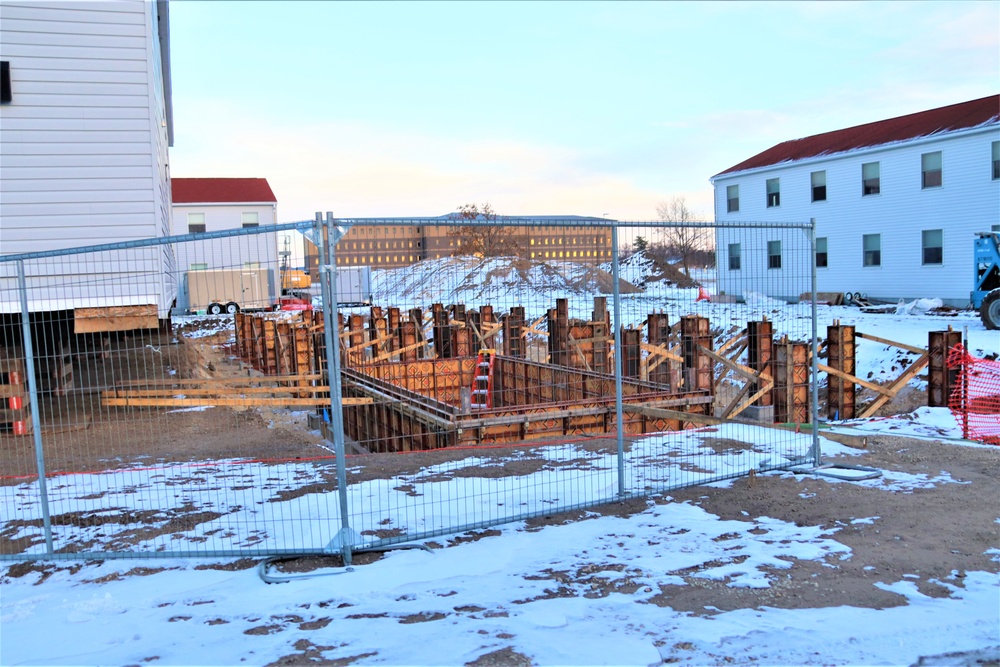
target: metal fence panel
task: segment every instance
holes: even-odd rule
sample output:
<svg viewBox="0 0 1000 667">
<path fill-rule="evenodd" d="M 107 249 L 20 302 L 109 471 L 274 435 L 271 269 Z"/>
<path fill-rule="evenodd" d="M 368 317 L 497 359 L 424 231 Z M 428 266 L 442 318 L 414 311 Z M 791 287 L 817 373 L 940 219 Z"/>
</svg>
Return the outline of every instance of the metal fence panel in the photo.
<svg viewBox="0 0 1000 667">
<path fill-rule="evenodd" d="M 0 258 L 0 385 L 7 403 L 0 419 L 0 559 L 343 553 L 423 539 L 744 475 L 815 459 L 813 435 L 774 427 L 776 422 L 815 423 L 809 349 L 814 333 L 812 261 L 810 225 L 673 225 L 574 218 L 335 220 L 314 221 Z"/>
</svg>

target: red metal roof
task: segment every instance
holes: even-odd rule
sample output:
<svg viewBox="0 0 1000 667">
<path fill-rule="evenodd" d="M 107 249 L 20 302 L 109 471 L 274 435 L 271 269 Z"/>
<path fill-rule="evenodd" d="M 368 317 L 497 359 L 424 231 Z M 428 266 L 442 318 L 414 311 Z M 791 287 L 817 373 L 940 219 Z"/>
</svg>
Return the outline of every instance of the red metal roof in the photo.
<svg viewBox="0 0 1000 667">
<path fill-rule="evenodd" d="M 924 137 L 938 133 L 970 128 L 993 122 L 1000 121 L 1000 94 L 898 117 L 788 141 L 776 145 L 715 175 L 716 176 L 814 157 Z"/>
<path fill-rule="evenodd" d="M 240 203 L 261 202 L 276 203 L 276 199 L 266 179 L 262 178 L 172 178 L 172 201 L 176 204 L 199 203 Z"/>
</svg>

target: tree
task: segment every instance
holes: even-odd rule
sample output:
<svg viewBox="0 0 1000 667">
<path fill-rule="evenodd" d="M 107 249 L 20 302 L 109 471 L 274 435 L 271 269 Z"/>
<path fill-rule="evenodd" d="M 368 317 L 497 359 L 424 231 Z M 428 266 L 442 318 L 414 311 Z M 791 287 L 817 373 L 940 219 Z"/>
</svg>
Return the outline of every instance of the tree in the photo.
<svg viewBox="0 0 1000 667">
<path fill-rule="evenodd" d="M 712 240 L 711 231 L 705 228 L 678 226 L 672 226 L 668 224 L 662 229 L 663 243 L 667 251 L 672 255 L 679 258 L 686 275 L 690 279 L 690 267 L 699 257 L 704 255 L 711 248 Z M 657 216 L 662 221 L 668 223 L 690 224 L 696 220 L 696 215 L 687 206 L 685 196 L 676 196 L 667 202 L 662 202 L 657 205 Z"/>
<path fill-rule="evenodd" d="M 648 247 L 648 241 L 642 236 L 637 236 L 633 242 L 633 246 L 636 251 L 639 252 L 646 250 Z"/>
<path fill-rule="evenodd" d="M 521 246 L 516 236 L 517 228 L 512 226 L 505 226 L 497 223 L 503 220 L 502 216 L 495 213 L 489 203 L 485 203 L 481 206 L 474 204 L 459 205 L 458 213 L 452 218 L 477 222 L 477 224 L 450 228 L 448 233 L 456 242 L 452 255 L 474 255 L 482 257 L 515 256 L 520 254 Z"/>
</svg>

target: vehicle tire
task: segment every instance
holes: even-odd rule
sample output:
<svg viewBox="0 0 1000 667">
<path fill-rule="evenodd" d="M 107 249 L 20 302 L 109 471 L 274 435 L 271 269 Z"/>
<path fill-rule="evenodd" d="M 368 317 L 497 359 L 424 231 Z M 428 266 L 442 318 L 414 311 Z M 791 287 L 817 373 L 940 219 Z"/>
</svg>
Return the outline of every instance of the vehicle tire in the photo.
<svg viewBox="0 0 1000 667">
<path fill-rule="evenodd" d="M 990 330 L 1000 330 L 1000 287 L 988 293 L 984 299 L 980 308 L 980 313 L 982 321 L 986 328 Z"/>
<path fill-rule="evenodd" d="M 240 308 L 238 304 L 234 302 L 230 302 L 225 305 L 225 312 L 228 314 L 235 314 L 239 312 Z"/>
<path fill-rule="evenodd" d="M 858 302 L 862 300 L 862 294 L 859 292 L 855 292 L 853 295 L 853 301 Z"/>
<path fill-rule="evenodd" d="M 844 293 L 844 296 L 843 301 L 844 305 L 851 305 L 852 301 L 853 301 L 853 297 L 852 293 L 848 291 Z"/>
<path fill-rule="evenodd" d="M 211 303 L 207 309 L 207 313 L 211 315 L 217 315 L 223 313 L 223 306 L 217 303 Z"/>
</svg>

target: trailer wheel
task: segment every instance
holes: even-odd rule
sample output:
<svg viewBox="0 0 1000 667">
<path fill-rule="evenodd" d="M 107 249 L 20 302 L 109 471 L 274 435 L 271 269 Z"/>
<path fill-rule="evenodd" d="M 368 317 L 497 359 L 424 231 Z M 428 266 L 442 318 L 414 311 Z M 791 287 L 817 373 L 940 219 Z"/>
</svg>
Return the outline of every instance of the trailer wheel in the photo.
<svg viewBox="0 0 1000 667">
<path fill-rule="evenodd" d="M 981 319 L 986 328 L 990 330 L 996 330 L 1000 329 L 1000 287 L 987 294 L 982 303 L 980 310 Z"/>
<path fill-rule="evenodd" d="M 230 302 L 225 305 L 225 312 L 228 314 L 234 314 L 239 313 L 240 309 L 239 305 L 234 302 Z"/>
<path fill-rule="evenodd" d="M 217 315 L 223 313 L 223 306 L 217 303 L 211 303 L 207 309 L 207 313 L 211 315 Z"/>
</svg>

